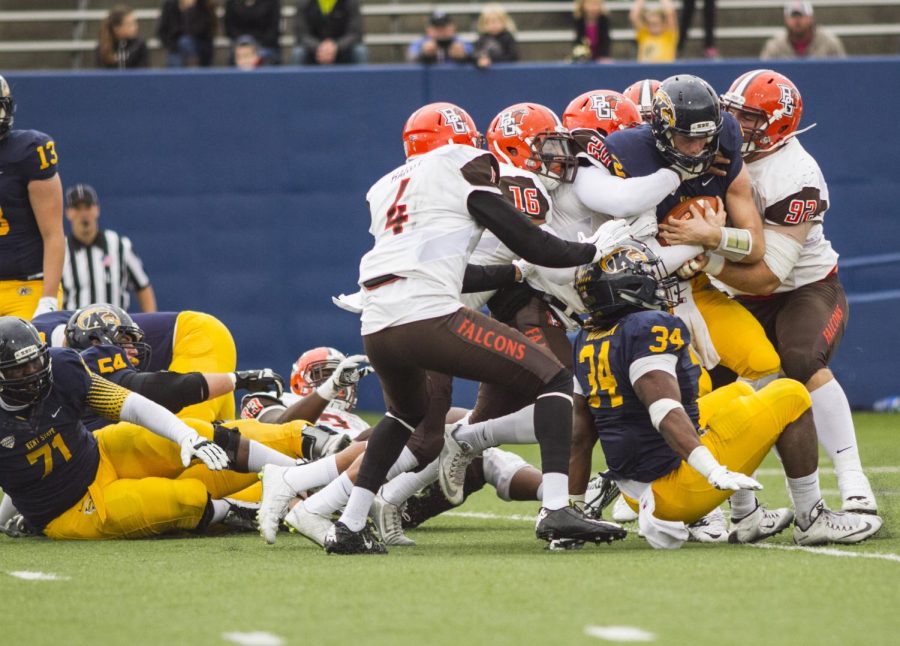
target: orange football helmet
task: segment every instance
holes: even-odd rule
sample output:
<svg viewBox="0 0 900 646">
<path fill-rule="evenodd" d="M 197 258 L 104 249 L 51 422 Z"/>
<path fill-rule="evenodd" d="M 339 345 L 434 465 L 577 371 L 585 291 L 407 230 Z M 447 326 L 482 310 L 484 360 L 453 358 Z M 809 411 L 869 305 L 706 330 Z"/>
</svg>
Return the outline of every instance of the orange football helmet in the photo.
<svg viewBox="0 0 900 646">
<path fill-rule="evenodd" d="M 744 143 L 741 151 L 745 156 L 752 153 L 772 150 L 786 143 L 797 129 L 801 119 L 803 108 L 801 95 L 793 82 L 780 73 L 770 70 L 753 70 L 737 78 L 726 93 L 721 96 L 723 107 L 739 118 L 744 134 Z"/>
<path fill-rule="evenodd" d="M 291 391 L 295 394 L 304 397 L 312 393 L 329 378 L 337 367 L 347 357 L 335 348 L 327 347 L 316 347 L 303 353 L 293 365 L 290 380 Z M 357 401 L 357 386 L 355 384 L 339 390 L 332 401 L 331 406 L 348 412 L 354 409 Z"/>
<path fill-rule="evenodd" d="M 548 189 L 552 190 L 560 183 L 570 183 L 574 180 L 577 169 L 574 141 L 571 134 L 563 127 L 557 115 L 547 107 L 532 103 L 519 103 L 506 108 L 493 118 L 487 132 L 488 149 L 502 161 L 537 174 Z"/>
<path fill-rule="evenodd" d="M 633 102 L 638 108 L 644 122 L 649 122 L 652 114 L 652 109 L 653 99 L 661 81 L 654 79 L 644 79 L 633 84 L 624 90 L 623 94 Z"/>
<path fill-rule="evenodd" d="M 609 90 L 593 90 L 582 94 L 571 101 L 564 111 L 562 119 L 563 125 L 570 131 L 580 128 L 584 128 L 597 130 L 604 137 L 617 130 L 630 128 L 642 124 L 642 119 L 637 107 L 633 102 L 622 94 Z"/>
<path fill-rule="evenodd" d="M 450 143 L 469 145 L 478 148 L 483 147 L 483 137 L 478 131 L 474 121 L 466 111 L 452 103 L 439 102 L 426 105 L 418 109 L 409 117 L 404 126 L 402 136 L 406 158 L 426 153 Z"/>
</svg>

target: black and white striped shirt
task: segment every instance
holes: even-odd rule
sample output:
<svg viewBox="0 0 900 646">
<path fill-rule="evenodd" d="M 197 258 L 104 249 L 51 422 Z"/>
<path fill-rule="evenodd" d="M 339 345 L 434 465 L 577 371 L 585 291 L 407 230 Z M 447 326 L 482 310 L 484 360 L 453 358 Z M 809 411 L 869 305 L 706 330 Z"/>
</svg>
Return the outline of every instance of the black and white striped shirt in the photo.
<svg viewBox="0 0 900 646">
<path fill-rule="evenodd" d="M 130 300 L 129 289 L 137 291 L 149 286 L 150 281 L 143 268 L 141 260 L 133 251 L 131 241 L 111 230 L 100 229 L 92 245 L 85 245 L 72 236 L 67 237 L 66 255 L 62 278 L 64 293 L 64 309 L 73 310 L 98 302 L 113 304 L 127 310 Z"/>
</svg>

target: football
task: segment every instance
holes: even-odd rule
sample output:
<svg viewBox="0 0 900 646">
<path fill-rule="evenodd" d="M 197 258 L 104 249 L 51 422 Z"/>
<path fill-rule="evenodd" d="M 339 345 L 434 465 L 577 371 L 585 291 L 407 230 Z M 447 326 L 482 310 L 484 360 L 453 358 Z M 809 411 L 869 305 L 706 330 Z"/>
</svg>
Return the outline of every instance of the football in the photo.
<svg viewBox="0 0 900 646">
<path fill-rule="evenodd" d="M 696 196 L 683 201 L 672 208 L 667 214 L 663 220 L 663 224 L 673 220 L 681 220 L 691 218 L 690 207 L 696 204 L 700 209 L 704 209 L 707 204 L 714 208 L 716 204 L 716 198 L 711 196 Z M 668 246 L 668 244 L 664 239 L 660 233 L 656 238 L 661 246 Z"/>
</svg>

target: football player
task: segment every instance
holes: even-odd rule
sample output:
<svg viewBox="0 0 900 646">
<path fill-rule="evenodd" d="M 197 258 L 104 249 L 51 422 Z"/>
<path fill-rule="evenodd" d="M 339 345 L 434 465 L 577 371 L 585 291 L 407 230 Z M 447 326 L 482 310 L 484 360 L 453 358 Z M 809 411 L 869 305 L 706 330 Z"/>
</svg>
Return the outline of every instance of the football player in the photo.
<svg viewBox="0 0 900 646">
<path fill-rule="evenodd" d="M 697 520 L 722 503 L 736 489 L 751 492 L 763 488 L 751 476 L 773 445 L 777 446 L 794 503 L 794 541 L 801 545 L 861 542 L 879 530 L 883 521 L 877 516 L 831 511 L 824 506 L 819 489 L 816 434 L 810 409 L 810 396 L 801 383 L 788 379 L 778 379 L 756 392 L 744 382 L 736 382 L 697 399 L 699 365 L 688 349 L 690 333 L 683 321 L 668 312 L 677 299 L 676 277 L 663 278 L 659 260 L 649 249 L 636 243 L 622 245 L 604 258 L 581 269 L 576 284 L 591 315 L 575 341 L 576 373 L 579 388 L 585 396 L 608 464 L 608 475 L 632 500 L 642 533 L 654 548 L 678 548 L 689 535 L 684 525 Z M 748 516 L 734 519 L 733 542 L 756 542 L 781 531 L 793 520 L 790 511 L 768 518 L 758 504 Z"/>
<path fill-rule="evenodd" d="M 0 317 L 0 440 L 0 486 L 34 532 L 60 539 L 140 538 L 178 530 L 200 530 L 236 511 L 236 506 L 224 500 L 212 500 L 205 486 L 199 480 L 153 477 L 152 464 L 163 452 L 186 468 L 196 457 L 211 471 L 229 468 L 229 452 L 203 437 L 164 408 L 87 370 L 76 350 L 47 347 L 31 324 L 17 317 Z M 149 429 L 158 441 L 124 443 L 113 429 L 91 434 L 80 421 L 88 405 L 113 420 L 120 419 Z"/>
<path fill-rule="evenodd" d="M 403 135 L 407 162 L 378 181 L 368 192 L 375 246 L 361 260 L 359 283 L 363 287 L 362 330 L 365 351 L 381 380 L 389 406 L 387 415 L 374 427 L 356 483 L 344 512 L 327 537 L 325 547 L 329 553 L 380 553 L 386 550 L 364 531 L 366 516 L 378 489 L 428 408 L 426 369 L 485 382 L 506 382 L 537 397 L 535 412 L 544 468 L 543 509 L 535 530 L 540 538 L 575 536 L 604 541 L 625 536 L 621 528 L 592 521 L 567 506 L 567 477 L 571 424 L 571 375 L 549 352 L 520 333 L 462 306 L 458 299 L 468 256 L 486 227 L 520 256 L 544 266 L 574 266 L 591 260 L 618 240 L 627 227 L 601 230 L 586 243 L 567 243 L 533 226 L 501 196 L 496 158 L 478 148 L 480 137 L 470 116 L 457 106 L 445 103 L 425 105 L 408 118 Z M 548 175 L 566 172 L 557 162 L 558 151 L 549 137 L 546 150 L 539 145 Z"/>
<path fill-rule="evenodd" d="M 55 143 L 47 134 L 33 130 L 13 130 L 15 103 L 7 81 L 0 75 L 0 165 L 3 169 L 0 179 L 0 316 L 18 316 L 26 319 L 59 308 L 61 296 L 60 284 L 65 252 L 65 242 L 62 217 L 63 205 L 62 185 L 57 170 L 58 156 Z"/>
<path fill-rule="evenodd" d="M 702 269 L 730 287 L 740 301 L 760 321 L 779 354 L 784 375 L 804 383 L 809 391 L 819 440 L 834 464 L 844 510 L 877 513 L 876 500 L 861 465 L 850 407 L 844 392 L 827 365 L 841 341 L 846 325 L 849 305 L 837 272 L 838 256 L 823 232 L 824 215 L 828 208 L 828 188 L 817 163 L 796 138 L 803 110 L 802 97 L 791 79 L 771 70 L 753 70 L 738 77 L 722 97 L 723 105 L 739 121 L 744 133 L 742 152 L 747 165 L 757 206 L 764 216 L 765 254 L 762 261 L 753 265 L 737 264 L 715 255 Z"/>
<path fill-rule="evenodd" d="M 653 79 L 646 79 L 635 82 L 623 91 L 623 95 L 630 99 L 639 109 L 641 117 L 643 122 L 649 123 L 651 119 L 653 99 L 657 89 L 659 88 L 660 81 Z"/>
</svg>

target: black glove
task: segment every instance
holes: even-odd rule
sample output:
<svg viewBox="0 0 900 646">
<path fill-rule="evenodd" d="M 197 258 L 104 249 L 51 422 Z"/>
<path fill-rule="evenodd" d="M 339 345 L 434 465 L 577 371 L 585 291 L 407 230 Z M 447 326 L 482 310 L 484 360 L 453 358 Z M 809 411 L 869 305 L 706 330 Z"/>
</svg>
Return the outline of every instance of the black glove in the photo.
<svg viewBox="0 0 900 646">
<path fill-rule="evenodd" d="M 261 369 L 259 370 L 247 370 L 234 372 L 235 378 L 235 390 L 242 389 L 252 391 L 268 391 L 275 390 L 278 399 L 283 395 L 284 389 L 282 377 L 270 369 Z"/>
</svg>

